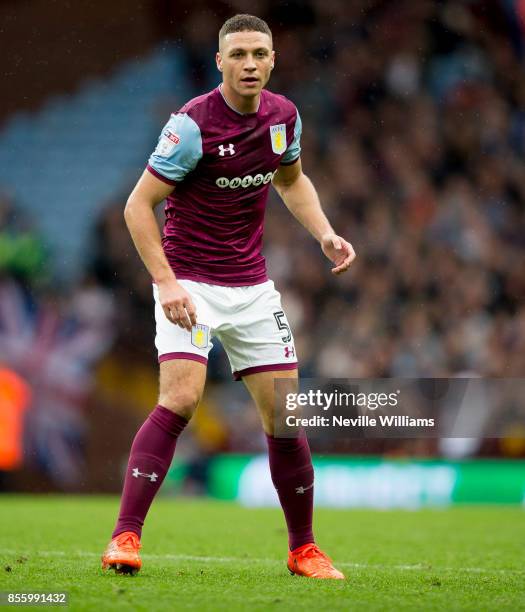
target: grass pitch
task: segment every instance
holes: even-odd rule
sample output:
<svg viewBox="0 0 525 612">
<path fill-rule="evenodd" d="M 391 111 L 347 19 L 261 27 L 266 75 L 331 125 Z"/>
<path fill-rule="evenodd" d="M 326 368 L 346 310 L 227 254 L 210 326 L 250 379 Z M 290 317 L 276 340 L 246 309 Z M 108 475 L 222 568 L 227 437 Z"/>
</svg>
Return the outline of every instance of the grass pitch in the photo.
<svg viewBox="0 0 525 612">
<path fill-rule="evenodd" d="M 118 507 L 117 497 L 25 496 L 0 496 L 0 591 L 68 591 L 71 610 L 251 610 L 473 610 L 525 610 L 525 511 L 515 507 L 462 507 L 443 510 L 403 511 L 369 511 L 317 510 L 315 524 L 318 543 L 347 575 L 347 581 L 319 581 L 290 576 L 286 569 L 286 534 L 282 516 L 278 509 L 247 509 L 228 503 L 161 498 L 154 503 L 143 534 L 143 570 L 135 577 L 102 572 L 99 559 L 111 532 Z"/>
</svg>

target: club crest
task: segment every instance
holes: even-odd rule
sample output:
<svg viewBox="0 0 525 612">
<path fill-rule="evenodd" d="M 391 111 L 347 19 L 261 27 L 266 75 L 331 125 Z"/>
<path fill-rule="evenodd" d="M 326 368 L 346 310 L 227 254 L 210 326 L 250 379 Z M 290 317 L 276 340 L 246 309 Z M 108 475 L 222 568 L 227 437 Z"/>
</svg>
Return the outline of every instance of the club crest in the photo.
<svg viewBox="0 0 525 612">
<path fill-rule="evenodd" d="M 271 138 L 272 150 L 275 154 L 281 154 L 285 152 L 287 147 L 286 138 L 286 124 L 279 124 L 277 125 L 270 126 L 270 134 Z"/>
<path fill-rule="evenodd" d="M 198 348 L 203 349 L 208 347 L 209 339 L 209 327 L 205 325 L 201 324 L 197 324 L 192 327 L 191 334 L 191 341 L 192 345 Z"/>
</svg>

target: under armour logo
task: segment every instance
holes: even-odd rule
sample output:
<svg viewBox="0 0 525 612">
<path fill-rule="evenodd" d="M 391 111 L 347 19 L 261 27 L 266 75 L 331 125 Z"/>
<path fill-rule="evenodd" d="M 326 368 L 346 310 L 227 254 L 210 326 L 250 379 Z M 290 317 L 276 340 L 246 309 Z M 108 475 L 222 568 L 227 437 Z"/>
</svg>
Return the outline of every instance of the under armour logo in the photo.
<svg viewBox="0 0 525 612">
<path fill-rule="evenodd" d="M 288 346 L 284 348 L 285 357 L 287 358 L 296 356 L 295 355 L 295 350 L 293 346 L 292 347 L 288 347 Z"/>
<path fill-rule="evenodd" d="M 297 486 L 295 490 L 297 494 L 303 494 L 308 490 L 312 488 L 313 488 L 314 484 L 312 481 L 312 484 L 306 487 L 300 486 L 298 488 Z"/>
<path fill-rule="evenodd" d="M 235 153 L 234 145 L 232 143 L 228 143 L 228 148 L 221 144 L 218 148 L 219 148 L 219 155 L 221 156 L 225 156 L 226 152 L 230 152 L 230 155 L 234 155 Z"/>
<path fill-rule="evenodd" d="M 143 473 L 139 471 L 139 468 L 133 468 L 132 472 L 132 476 L 136 478 L 140 476 L 147 478 L 149 478 L 151 482 L 156 482 L 158 478 L 158 475 L 154 472 L 150 473 L 152 474 Z"/>
</svg>

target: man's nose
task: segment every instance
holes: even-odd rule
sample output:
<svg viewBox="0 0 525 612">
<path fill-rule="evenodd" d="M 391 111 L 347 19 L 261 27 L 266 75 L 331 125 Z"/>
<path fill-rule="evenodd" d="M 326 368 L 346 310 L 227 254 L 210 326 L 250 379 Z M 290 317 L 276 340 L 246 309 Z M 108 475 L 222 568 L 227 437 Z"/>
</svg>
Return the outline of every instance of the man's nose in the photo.
<svg viewBox="0 0 525 612">
<path fill-rule="evenodd" d="M 248 70 L 254 70 L 257 68 L 254 57 L 250 54 L 248 54 L 246 58 L 246 62 L 245 63 L 244 68 Z"/>
</svg>

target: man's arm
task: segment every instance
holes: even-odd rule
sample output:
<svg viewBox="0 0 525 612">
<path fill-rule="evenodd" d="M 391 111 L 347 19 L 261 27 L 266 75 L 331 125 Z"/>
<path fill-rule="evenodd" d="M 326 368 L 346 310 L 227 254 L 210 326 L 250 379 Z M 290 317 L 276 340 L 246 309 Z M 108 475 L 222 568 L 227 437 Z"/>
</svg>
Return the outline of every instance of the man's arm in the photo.
<svg viewBox="0 0 525 612">
<path fill-rule="evenodd" d="M 159 180 L 146 170 L 141 177 L 129 197 L 125 208 L 124 215 L 127 226 L 137 250 L 143 262 L 159 289 L 159 299 L 168 320 L 190 331 L 192 325 L 196 324 L 196 314 L 195 307 L 188 292 L 177 282 L 175 275 L 169 264 L 162 248 L 160 233 L 154 213 L 154 208 L 161 202 L 173 191 L 173 187 Z"/>
<path fill-rule="evenodd" d="M 289 210 L 294 216 L 314 237 L 319 242 L 324 254 L 336 265 L 331 271 L 335 274 L 339 274 L 347 270 L 355 257 L 355 253 L 351 244 L 335 233 L 323 211 L 315 188 L 310 180 L 302 171 L 302 167 L 300 157 L 296 162 L 290 165 L 281 165 L 273 179 L 273 185 Z"/>
</svg>

